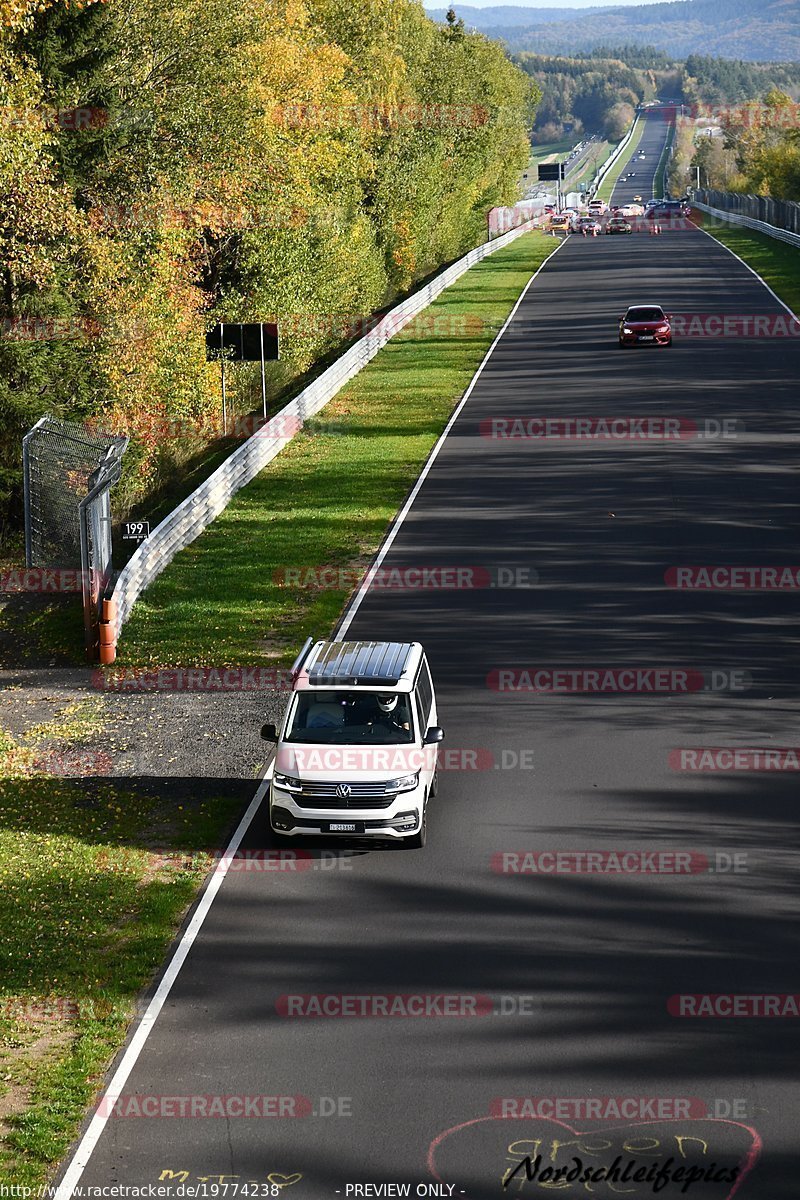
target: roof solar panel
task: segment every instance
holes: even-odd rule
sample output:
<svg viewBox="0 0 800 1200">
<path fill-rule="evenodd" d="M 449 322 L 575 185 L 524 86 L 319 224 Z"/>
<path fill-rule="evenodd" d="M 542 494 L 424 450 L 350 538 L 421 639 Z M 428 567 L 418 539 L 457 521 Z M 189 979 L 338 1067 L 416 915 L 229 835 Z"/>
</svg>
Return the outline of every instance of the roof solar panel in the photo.
<svg viewBox="0 0 800 1200">
<path fill-rule="evenodd" d="M 339 643 L 321 643 L 311 655 L 306 667 L 308 680 L 313 685 L 352 683 L 395 685 L 402 676 L 414 650 L 413 643 L 379 642 L 343 642 Z"/>
</svg>

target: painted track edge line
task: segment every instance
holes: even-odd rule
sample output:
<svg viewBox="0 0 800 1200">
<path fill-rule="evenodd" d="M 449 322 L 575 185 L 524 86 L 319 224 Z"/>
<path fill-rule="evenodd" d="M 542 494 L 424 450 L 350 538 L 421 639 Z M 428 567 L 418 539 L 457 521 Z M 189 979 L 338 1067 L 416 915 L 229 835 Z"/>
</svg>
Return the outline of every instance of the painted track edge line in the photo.
<svg viewBox="0 0 800 1200">
<path fill-rule="evenodd" d="M 343 639 L 368 592 L 375 576 L 394 541 L 452 428 L 460 415 L 492 354 L 526 296 L 529 289 L 542 270 L 569 239 L 564 237 L 539 265 L 528 281 L 472 378 L 464 394 L 451 415 L 445 428 L 433 448 L 401 510 L 397 515 L 366 576 L 335 628 L 332 639 L 339 642 Z"/>
<path fill-rule="evenodd" d="M 77 1147 L 67 1168 L 54 1191 L 54 1200 L 70 1200 L 108 1121 L 113 1103 L 119 1096 L 141 1052 L 228 871 L 233 857 L 247 832 L 269 786 L 269 781 L 265 778 L 261 782 L 255 794 L 232 836 L 223 857 L 218 863 L 166 968 L 157 988 L 112 1077 L 97 1103 L 97 1108 Z M 104 1113 L 98 1110 L 103 1101 Z"/>
<path fill-rule="evenodd" d="M 794 320 L 800 322 L 800 318 L 789 306 L 773 289 L 760 274 L 733 250 L 722 241 L 701 226 L 696 226 L 698 230 L 708 236 L 735 258 L 753 275 L 754 275 L 779 304 L 785 309 Z M 730 226 L 733 228 L 739 228 L 736 226 Z"/>
</svg>

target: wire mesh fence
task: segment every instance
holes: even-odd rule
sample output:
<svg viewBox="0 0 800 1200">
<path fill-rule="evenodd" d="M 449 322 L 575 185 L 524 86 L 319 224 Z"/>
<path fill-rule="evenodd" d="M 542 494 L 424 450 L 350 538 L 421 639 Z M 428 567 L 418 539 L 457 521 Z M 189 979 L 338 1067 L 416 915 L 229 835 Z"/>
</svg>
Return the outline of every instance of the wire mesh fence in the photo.
<svg viewBox="0 0 800 1200">
<path fill-rule="evenodd" d="M 28 567 L 71 569 L 80 568 L 87 649 L 92 655 L 96 643 L 101 601 L 112 580 L 112 549 L 110 489 L 120 476 L 122 456 L 128 444 L 128 438 L 115 436 L 45 415 L 23 439 L 25 508 L 26 560 Z"/>
<path fill-rule="evenodd" d="M 23 442 L 25 492 L 26 557 L 28 566 L 43 567 L 77 568 L 81 561 L 79 506 L 94 486 L 96 473 L 116 469 L 114 483 L 119 476 L 119 460 L 128 440 L 92 430 L 82 425 L 61 421 L 47 414 L 30 430 Z"/>
</svg>

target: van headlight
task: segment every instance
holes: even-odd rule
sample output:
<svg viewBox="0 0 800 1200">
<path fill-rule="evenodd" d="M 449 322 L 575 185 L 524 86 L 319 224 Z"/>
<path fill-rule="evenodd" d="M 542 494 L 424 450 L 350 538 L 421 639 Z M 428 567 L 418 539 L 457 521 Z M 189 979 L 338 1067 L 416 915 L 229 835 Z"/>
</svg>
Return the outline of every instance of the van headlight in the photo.
<svg viewBox="0 0 800 1200">
<path fill-rule="evenodd" d="M 408 774 L 394 779 L 388 782 L 386 788 L 387 792 L 404 792 L 414 790 L 419 784 L 419 772 Z"/>
<path fill-rule="evenodd" d="M 302 792 L 302 784 L 300 780 L 296 778 L 287 776 L 276 772 L 273 777 L 273 783 L 277 788 L 291 792 Z"/>
</svg>

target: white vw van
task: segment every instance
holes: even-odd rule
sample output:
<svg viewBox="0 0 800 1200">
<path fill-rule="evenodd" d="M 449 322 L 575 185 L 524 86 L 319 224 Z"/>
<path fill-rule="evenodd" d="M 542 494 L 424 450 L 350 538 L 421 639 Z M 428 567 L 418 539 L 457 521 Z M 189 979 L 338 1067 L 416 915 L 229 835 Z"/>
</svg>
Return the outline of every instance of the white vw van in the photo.
<svg viewBox="0 0 800 1200">
<path fill-rule="evenodd" d="M 293 692 L 281 727 L 263 725 L 261 737 L 278 745 L 269 772 L 270 823 L 273 831 L 283 836 L 324 835 L 402 840 L 411 847 L 424 847 L 427 833 L 427 803 L 437 792 L 437 747 L 445 735 L 438 724 L 435 695 L 426 656 L 420 643 L 316 641 L 309 638 L 292 668 Z"/>
</svg>

